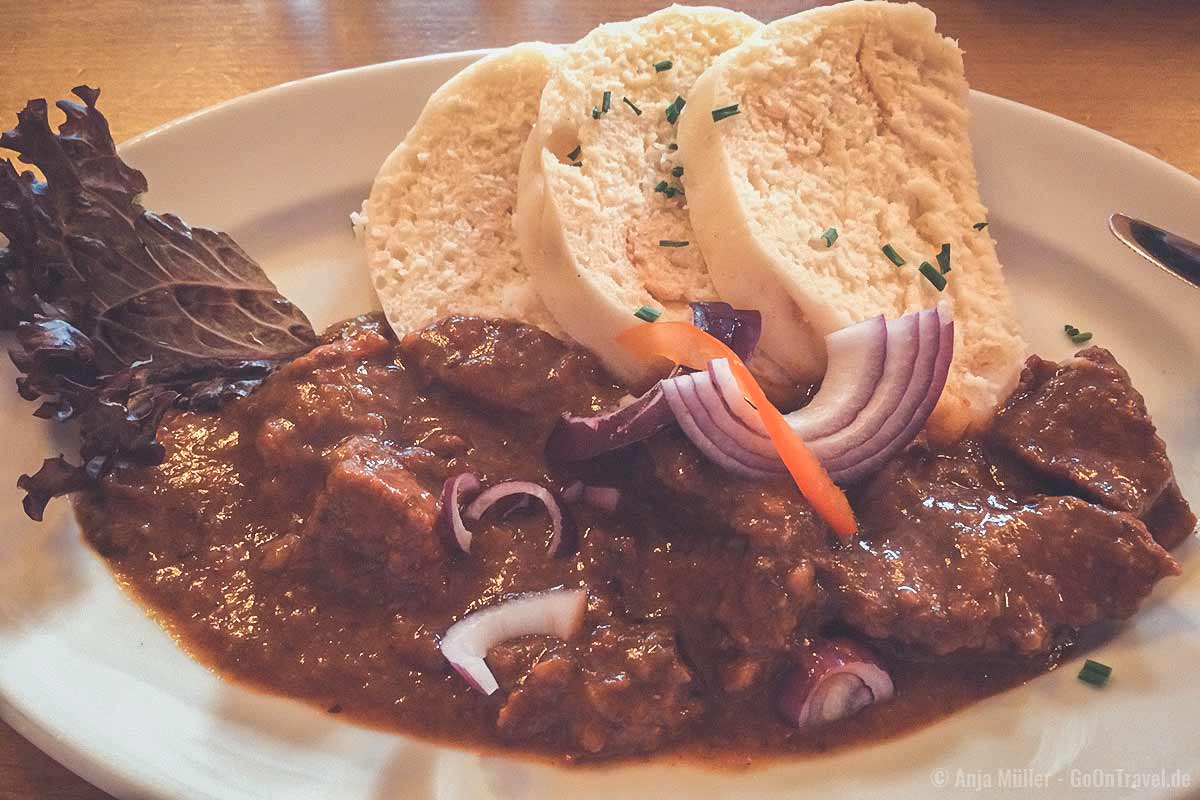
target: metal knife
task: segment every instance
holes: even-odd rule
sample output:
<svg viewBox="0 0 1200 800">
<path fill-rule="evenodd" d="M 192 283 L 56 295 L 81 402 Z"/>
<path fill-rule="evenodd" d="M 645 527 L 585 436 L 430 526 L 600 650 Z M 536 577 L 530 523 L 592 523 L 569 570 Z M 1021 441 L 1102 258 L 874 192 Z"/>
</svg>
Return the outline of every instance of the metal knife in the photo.
<svg viewBox="0 0 1200 800">
<path fill-rule="evenodd" d="M 1200 245 L 1143 221 L 1115 212 L 1109 219 L 1109 228 L 1116 237 L 1131 249 L 1152 263 L 1195 286 L 1200 288 Z"/>
</svg>

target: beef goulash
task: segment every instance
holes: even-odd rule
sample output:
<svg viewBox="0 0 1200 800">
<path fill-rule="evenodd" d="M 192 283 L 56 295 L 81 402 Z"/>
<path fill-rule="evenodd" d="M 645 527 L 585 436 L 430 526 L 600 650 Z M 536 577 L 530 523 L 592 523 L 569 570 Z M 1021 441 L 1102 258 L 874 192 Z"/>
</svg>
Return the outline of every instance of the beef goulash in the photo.
<svg viewBox="0 0 1200 800">
<path fill-rule="evenodd" d="M 0 328 L 13 330 L 18 389 L 44 419 L 78 422 L 79 458 L 54 457 L 18 482 L 34 520 L 53 497 L 72 494 L 86 541 L 189 652 L 231 678 L 370 725 L 449 743 L 580 761 L 674 751 L 734 763 L 885 740 L 1055 668 L 1115 631 L 1179 565 L 1171 553 L 1197 526 L 1142 397 L 1110 351 L 1092 345 L 1058 364 L 1026 353 L 970 163 L 962 54 L 920 7 L 854 1 L 764 25 L 729 11 L 678 7 L 599 29 L 569 48 L 522 44 L 483 59 L 443 86 L 382 169 L 355 223 L 383 309 L 317 332 L 232 238 L 141 207 L 147 179 L 119 158 L 93 89 L 79 87 L 56 134 L 45 101 L 32 101 L 1 141 L 46 178 L 0 160 Z M 1099 664 L 1079 676 L 1100 684 L 1110 672 Z M 1076 345 L 1092 336 L 1065 326 Z"/>
</svg>

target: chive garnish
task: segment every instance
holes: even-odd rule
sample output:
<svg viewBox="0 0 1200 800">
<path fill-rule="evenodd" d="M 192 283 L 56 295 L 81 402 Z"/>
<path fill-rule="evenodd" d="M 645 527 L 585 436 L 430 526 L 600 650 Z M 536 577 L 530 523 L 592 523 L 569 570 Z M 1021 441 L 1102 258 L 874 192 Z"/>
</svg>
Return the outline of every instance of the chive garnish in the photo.
<svg viewBox="0 0 1200 800">
<path fill-rule="evenodd" d="M 582 167 L 582 162 L 580 161 L 575 161 L 570 164 L 571 167 L 580 168 Z"/>
<path fill-rule="evenodd" d="M 684 166 L 676 166 L 671 170 L 671 174 L 676 177 L 681 177 L 684 173 Z"/>
<path fill-rule="evenodd" d="M 682 194 L 684 193 L 682 188 L 674 186 L 671 186 L 664 190 L 665 195 L 669 198 L 673 197 L 677 194 Z"/>
<path fill-rule="evenodd" d="M 668 143 L 667 149 L 670 151 L 677 151 L 678 149 L 678 144 L 673 142 L 669 144 Z"/>
<path fill-rule="evenodd" d="M 571 152 L 567 154 L 567 159 L 571 161 L 578 161 L 581 154 L 581 146 L 577 145 Z"/>
<path fill-rule="evenodd" d="M 920 265 L 919 270 L 924 276 L 939 292 L 943 291 L 947 283 L 946 278 L 934 267 L 927 260 Z"/>
<path fill-rule="evenodd" d="M 634 316 L 648 322 L 654 322 L 660 317 L 662 312 L 649 306 L 643 306 L 634 311 Z"/>
<path fill-rule="evenodd" d="M 972 227 L 977 231 L 981 231 L 988 226 L 988 222 L 984 221 L 975 223 Z"/>
<path fill-rule="evenodd" d="M 673 67 L 673 62 L 670 60 L 665 60 L 652 64 L 656 72 L 661 72 L 669 70 Z"/>
<path fill-rule="evenodd" d="M 827 248 L 832 246 L 839 236 L 836 228 L 830 227 L 819 236 L 825 241 L 825 243 Z"/>
<path fill-rule="evenodd" d="M 889 260 L 891 260 L 894 265 L 898 267 L 904 266 L 906 263 L 905 259 L 900 256 L 891 244 L 887 244 L 882 247 L 882 251 Z"/>
<path fill-rule="evenodd" d="M 941 274 L 945 274 L 951 271 L 950 264 L 950 243 L 943 243 L 939 252 L 936 258 Z"/>
<path fill-rule="evenodd" d="M 665 108 L 665 114 L 667 119 L 670 124 L 674 124 L 677 120 L 686 102 L 681 96 L 677 96 L 673 102 Z"/>
<path fill-rule="evenodd" d="M 612 91 L 605 91 L 602 96 L 601 113 L 608 113 L 611 108 Z"/>
<path fill-rule="evenodd" d="M 1108 680 L 1112 672 L 1112 667 L 1097 661 L 1087 659 L 1084 664 L 1078 675 L 1078 679 L 1095 686 L 1103 686 Z"/>
<path fill-rule="evenodd" d="M 740 113 L 739 104 L 734 104 L 732 105 L 716 109 L 711 112 L 713 121 L 717 122 Z"/>
<path fill-rule="evenodd" d="M 1078 328 L 1069 323 L 1064 325 L 1064 331 L 1074 344 L 1081 344 L 1085 343 L 1093 338 L 1093 332 L 1081 332 Z"/>
<path fill-rule="evenodd" d="M 625 104 L 635 112 L 635 114 L 640 116 L 642 113 L 641 109 L 639 108 L 631 101 L 627 97 L 623 97 L 622 100 Z"/>
<path fill-rule="evenodd" d="M 594 120 L 598 120 L 600 118 L 601 114 L 599 107 L 594 106 L 591 113 Z"/>
<path fill-rule="evenodd" d="M 683 240 L 684 241 L 674 240 L 659 240 L 659 246 L 664 247 L 685 247 L 689 245 L 689 241 Z"/>
<path fill-rule="evenodd" d="M 655 187 L 654 192 L 665 192 L 668 188 L 669 184 L 666 180 L 661 180 Z"/>
</svg>

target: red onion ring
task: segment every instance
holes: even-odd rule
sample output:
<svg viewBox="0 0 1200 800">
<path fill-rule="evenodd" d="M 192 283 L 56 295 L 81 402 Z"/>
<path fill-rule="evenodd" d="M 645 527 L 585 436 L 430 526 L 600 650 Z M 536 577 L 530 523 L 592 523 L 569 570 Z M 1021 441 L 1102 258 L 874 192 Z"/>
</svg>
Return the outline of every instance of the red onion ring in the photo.
<svg viewBox="0 0 1200 800">
<path fill-rule="evenodd" d="M 469 554 L 473 533 L 466 528 L 461 516 L 459 500 L 462 494 L 473 495 L 481 489 L 481 483 L 477 477 L 469 472 L 450 477 L 444 482 L 440 500 L 440 529 L 443 535 L 443 540 L 449 550 L 453 551 L 458 550 Z"/>
<path fill-rule="evenodd" d="M 685 436 L 710 460 L 732 473 L 750 479 L 763 480 L 774 477 L 775 473 L 758 468 L 739 460 L 737 456 L 728 453 L 715 444 L 706 431 L 702 430 L 686 403 L 675 379 L 666 379 L 659 383 L 670 407 Z"/>
<path fill-rule="evenodd" d="M 834 332 L 826 337 L 827 369 L 818 392 L 806 406 L 788 415 L 792 427 L 804 440 L 811 441 L 830 435 L 850 425 L 869 403 L 883 375 L 888 347 L 888 322 L 880 315 Z"/>
<path fill-rule="evenodd" d="M 641 396 L 630 399 L 615 409 L 598 415 L 588 416 L 564 415 L 550 435 L 546 445 L 547 456 L 564 461 L 577 461 L 589 459 L 647 438 L 672 423 L 672 415 L 657 384 Z"/>
<path fill-rule="evenodd" d="M 540 501 L 546 508 L 552 523 L 552 533 L 548 548 L 551 557 L 561 557 L 574 552 L 578 541 L 578 531 L 573 519 L 554 493 L 539 484 L 528 481 L 511 480 L 495 485 L 485 490 L 469 504 L 463 513 L 467 519 L 473 522 L 477 521 L 498 501 L 506 497 L 518 494 L 528 495 Z"/>
<path fill-rule="evenodd" d="M 456 671 L 475 689 L 489 696 L 500 687 L 485 661 L 488 651 L 501 642 L 527 635 L 543 635 L 569 639 L 581 629 L 586 609 L 587 596 L 585 590 L 557 588 L 546 591 L 513 596 L 495 605 L 469 613 L 448 629 L 439 644 L 442 654 Z"/>
<path fill-rule="evenodd" d="M 817 643 L 801 657 L 800 663 L 782 679 L 777 707 L 786 719 L 800 728 L 819 726 L 852 716 L 871 704 L 886 701 L 894 695 L 894 684 L 883 663 L 870 648 L 847 639 L 836 639 Z"/>
</svg>

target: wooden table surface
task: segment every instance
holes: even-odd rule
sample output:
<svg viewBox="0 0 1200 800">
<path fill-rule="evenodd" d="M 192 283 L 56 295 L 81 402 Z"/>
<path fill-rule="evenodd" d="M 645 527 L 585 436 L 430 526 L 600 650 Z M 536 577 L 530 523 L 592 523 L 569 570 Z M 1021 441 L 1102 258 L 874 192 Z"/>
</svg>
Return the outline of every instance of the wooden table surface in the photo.
<svg viewBox="0 0 1200 800">
<path fill-rule="evenodd" d="M 3 128 L 11 127 L 17 110 L 31 97 L 60 98 L 80 82 L 104 88 L 103 107 L 118 141 L 211 104 L 281 82 L 353 66 L 411 56 L 509 44 L 524 39 L 572 41 L 600 22 L 636 16 L 663 5 L 665 0 L 381 0 L 342 3 L 317 1 L 194 2 L 118 0 L 79 2 L 0 0 L 0 112 Z M 1200 3 L 1189 0 L 1100 3 L 1087 0 L 925 0 L 938 13 L 940 30 L 958 39 L 966 54 L 968 77 L 974 87 L 1042 108 L 1120 138 L 1194 175 L 1200 173 Z M 63 769 L 0 722 L 0 799 L 94 800 L 108 797 Z M 725 3 L 767 20 L 801 9 L 805 3 L 779 0 Z"/>
</svg>

